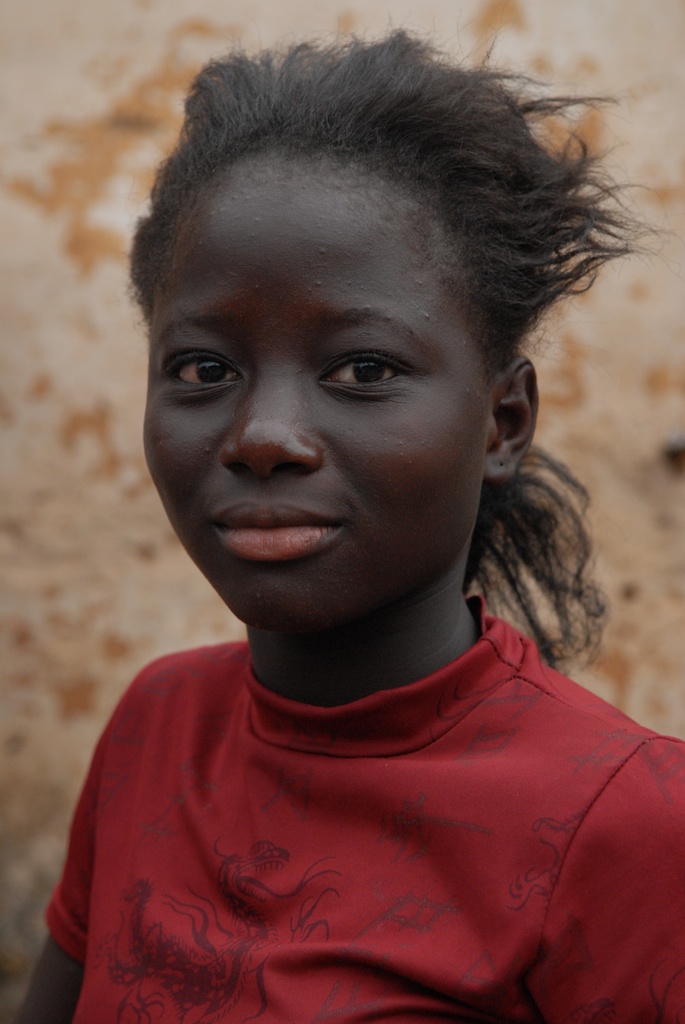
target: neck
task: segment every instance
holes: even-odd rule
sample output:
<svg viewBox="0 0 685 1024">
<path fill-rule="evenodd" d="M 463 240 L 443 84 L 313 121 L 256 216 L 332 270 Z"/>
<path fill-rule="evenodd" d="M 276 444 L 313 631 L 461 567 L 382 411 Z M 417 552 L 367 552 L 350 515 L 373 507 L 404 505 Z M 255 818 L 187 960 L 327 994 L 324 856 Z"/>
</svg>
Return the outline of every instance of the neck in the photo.
<svg viewBox="0 0 685 1024">
<path fill-rule="evenodd" d="M 478 628 L 461 592 L 461 579 L 448 577 L 411 596 L 384 608 L 361 620 L 329 630 L 302 634 L 270 632 L 249 627 L 248 634 L 255 674 L 263 685 L 281 695 L 307 704 L 329 706 L 344 704 L 380 690 L 400 687 L 424 677 L 465 652 L 478 638 Z"/>
</svg>

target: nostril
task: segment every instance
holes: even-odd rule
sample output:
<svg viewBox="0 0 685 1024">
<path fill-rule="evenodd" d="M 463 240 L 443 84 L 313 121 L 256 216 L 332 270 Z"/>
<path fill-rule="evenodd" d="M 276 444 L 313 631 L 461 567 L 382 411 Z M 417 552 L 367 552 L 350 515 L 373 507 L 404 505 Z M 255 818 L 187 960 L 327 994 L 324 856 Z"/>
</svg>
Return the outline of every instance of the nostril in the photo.
<svg viewBox="0 0 685 1024">
<path fill-rule="evenodd" d="M 233 428 L 223 444 L 220 457 L 223 465 L 237 472 L 250 472 L 258 476 L 267 477 L 274 473 L 291 472 L 305 473 L 314 471 L 321 464 L 322 454 L 320 442 L 309 434 L 305 437 L 303 432 L 297 432 L 273 421 L 256 425 L 253 421 L 241 429 Z"/>
<path fill-rule="evenodd" d="M 283 472 L 295 472 L 306 473 L 311 471 L 311 465 L 302 461 L 295 461 L 291 462 L 278 463 L 273 469 L 272 472 L 277 474 Z"/>
<path fill-rule="evenodd" d="M 251 474 L 261 476 L 268 476 L 286 473 L 300 473 L 305 474 L 311 472 L 314 467 L 310 464 L 299 461 L 279 461 L 272 464 L 266 463 L 262 460 L 256 461 L 254 459 L 249 462 L 234 461 L 230 462 L 222 461 L 225 467 L 238 475 L 245 474 Z"/>
</svg>

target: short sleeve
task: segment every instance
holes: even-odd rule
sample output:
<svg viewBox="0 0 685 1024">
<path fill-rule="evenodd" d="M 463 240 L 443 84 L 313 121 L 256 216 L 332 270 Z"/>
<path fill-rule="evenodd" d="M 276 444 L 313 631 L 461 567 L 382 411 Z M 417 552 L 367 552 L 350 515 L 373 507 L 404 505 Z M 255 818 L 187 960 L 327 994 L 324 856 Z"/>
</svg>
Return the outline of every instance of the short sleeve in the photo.
<svg viewBox="0 0 685 1024">
<path fill-rule="evenodd" d="M 88 929 L 89 906 L 94 857 L 97 812 L 104 763 L 110 725 L 102 736 L 96 748 L 72 821 L 66 860 L 62 875 L 53 893 L 46 911 L 47 926 L 55 942 L 74 959 L 81 963 L 85 963 Z"/>
<path fill-rule="evenodd" d="M 547 912 L 539 956 L 526 981 L 546 1024 L 586 1024 L 591 1021 L 643 1024 L 649 1021 L 674 1022 L 685 1018 L 685 744 L 659 737 L 647 740 L 615 774 L 590 807 L 567 852 Z"/>
</svg>

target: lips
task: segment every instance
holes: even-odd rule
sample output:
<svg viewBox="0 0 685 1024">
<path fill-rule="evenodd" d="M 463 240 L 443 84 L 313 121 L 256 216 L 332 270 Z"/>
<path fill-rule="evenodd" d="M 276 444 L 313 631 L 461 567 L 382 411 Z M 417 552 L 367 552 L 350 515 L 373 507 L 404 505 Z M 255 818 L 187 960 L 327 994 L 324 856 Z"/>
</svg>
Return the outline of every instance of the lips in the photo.
<svg viewBox="0 0 685 1024">
<path fill-rule="evenodd" d="M 257 561 L 287 561 L 305 557 L 323 546 L 328 539 L 335 533 L 336 528 L 327 526 L 301 526 L 297 527 L 221 529 L 222 538 L 225 545 L 231 553 L 243 559 Z"/>
<path fill-rule="evenodd" d="M 225 547 L 235 556 L 250 561 L 287 561 L 302 558 L 321 550 L 333 538 L 339 527 L 327 517 L 310 510 L 249 508 L 242 507 L 226 510 L 216 517 L 214 524 Z"/>
</svg>

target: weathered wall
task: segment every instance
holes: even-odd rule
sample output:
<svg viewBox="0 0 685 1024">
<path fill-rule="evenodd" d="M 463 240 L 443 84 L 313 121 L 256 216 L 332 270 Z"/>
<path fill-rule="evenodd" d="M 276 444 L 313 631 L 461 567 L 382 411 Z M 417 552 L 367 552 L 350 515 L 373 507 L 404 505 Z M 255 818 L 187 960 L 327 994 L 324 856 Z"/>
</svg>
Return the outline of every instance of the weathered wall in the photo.
<svg viewBox="0 0 685 1024">
<path fill-rule="evenodd" d="M 0 416 L 3 431 L 0 554 L 2 565 L 2 680 L 0 720 L 1 885 L 0 972 L 6 977 L 6 1008 L 17 996 L 26 964 L 42 935 L 42 907 L 60 866 L 70 809 L 100 726 L 135 669 L 160 651 L 237 635 L 241 629 L 179 550 L 146 477 L 140 440 L 146 342 L 126 296 L 125 252 L 132 224 L 142 208 L 154 165 L 174 137 L 183 87 L 199 64 L 240 40 L 249 49 L 304 35 L 351 31 L 376 34 L 395 24 L 429 32 L 450 49 L 477 60 L 492 47 L 492 62 L 516 67 L 587 93 L 618 95 L 620 105 L 582 127 L 593 143 L 612 148 L 611 162 L 621 177 L 647 185 L 633 196 L 644 215 L 665 231 L 657 255 L 610 270 L 595 290 L 548 327 L 549 345 L 539 357 L 544 394 L 540 439 L 570 463 L 593 492 L 600 573 L 613 601 L 614 615 L 601 662 L 584 679 L 610 700 L 659 729 L 685 736 L 685 472 L 663 454 L 670 436 L 685 430 L 685 345 L 683 271 L 685 223 L 685 7 L 681 0 L 364 0 L 234 0 L 32 0 L 4 0 L 0 28 L 2 112 L 0 191 L 2 330 Z"/>
</svg>

